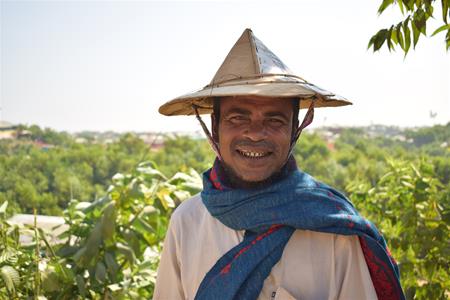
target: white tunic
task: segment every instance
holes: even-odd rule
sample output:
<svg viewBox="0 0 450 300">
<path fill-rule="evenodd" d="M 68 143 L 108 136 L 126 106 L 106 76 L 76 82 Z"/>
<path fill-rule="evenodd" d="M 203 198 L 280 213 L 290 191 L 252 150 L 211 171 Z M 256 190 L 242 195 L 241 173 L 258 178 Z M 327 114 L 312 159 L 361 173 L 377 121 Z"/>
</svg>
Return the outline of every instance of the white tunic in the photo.
<svg viewBox="0 0 450 300">
<path fill-rule="evenodd" d="M 257 300 L 294 299 L 302 300 L 347 299 L 377 299 L 367 266 L 357 237 L 314 232 L 305 230 L 296 230 L 285 247 L 281 259 L 272 269 L 270 274 L 264 282 L 263 288 Z M 204 276 L 223 255 L 243 240 L 244 232 L 230 229 L 211 216 L 201 200 L 200 195 L 196 195 L 179 206 L 172 215 L 165 241 L 160 263 L 154 295 L 154 300 L 194 299 L 197 290 Z"/>
</svg>

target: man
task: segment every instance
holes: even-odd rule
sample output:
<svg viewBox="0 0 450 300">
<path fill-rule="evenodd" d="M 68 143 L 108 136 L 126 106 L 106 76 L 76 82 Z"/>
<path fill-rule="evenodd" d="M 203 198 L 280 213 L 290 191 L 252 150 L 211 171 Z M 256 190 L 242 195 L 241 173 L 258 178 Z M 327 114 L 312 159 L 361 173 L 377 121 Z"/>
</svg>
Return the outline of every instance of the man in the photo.
<svg viewBox="0 0 450 300">
<path fill-rule="evenodd" d="M 247 28 L 234 46 L 210 84 L 200 91 L 177 98 L 163 105 L 159 111 L 166 115 L 189 115 L 196 114 L 217 156 L 212 168 L 203 174 L 204 189 L 202 193 L 182 203 L 173 214 L 167 234 L 159 268 L 154 299 L 378 299 L 404 299 L 398 276 L 397 266 L 390 256 L 383 239 L 372 224 L 359 216 L 353 206 L 342 194 L 298 170 L 291 152 L 301 132 L 312 120 L 314 107 L 340 106 L 350 104 L 347 100 L 317 87 L 295 75 Z M 201 113 L 212 113 L 212 135 L 207 129 L 200 117 Z M 308 108 L 305 118 L 299 127 L 298 108 Z"/>
</svg>

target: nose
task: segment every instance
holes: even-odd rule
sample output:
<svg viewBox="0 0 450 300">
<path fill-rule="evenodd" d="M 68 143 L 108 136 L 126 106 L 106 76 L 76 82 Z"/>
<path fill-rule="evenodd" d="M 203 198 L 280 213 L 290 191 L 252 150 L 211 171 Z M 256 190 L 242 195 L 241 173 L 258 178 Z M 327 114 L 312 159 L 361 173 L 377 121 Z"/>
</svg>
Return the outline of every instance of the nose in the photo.
<svg viewBox="0 0 450 300">
<path fill-rule="evenodd" d="M 267 132 L 263 122 L 257 121 L 252 121 L 248 126 L 244 132 L 244 137 L 248 138 L 250 140 L 255 141 L 259 141 L 263 140 L 267 138 Z"/>
</svg>

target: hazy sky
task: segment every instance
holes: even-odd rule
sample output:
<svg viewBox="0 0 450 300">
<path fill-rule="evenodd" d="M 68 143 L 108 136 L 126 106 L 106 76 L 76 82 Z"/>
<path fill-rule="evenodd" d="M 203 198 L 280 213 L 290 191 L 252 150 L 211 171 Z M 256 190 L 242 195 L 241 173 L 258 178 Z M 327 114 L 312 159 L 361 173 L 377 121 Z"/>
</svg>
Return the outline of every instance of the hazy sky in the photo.
<svg viewBox="0 0 450 300">
<path fill-rule="evenodd" d="M 150 131 L 199 130 L 197 123 L 192 117 L 164 117 L 157 114 L 159 105 L 178 96 L 201 88 L 210 81 L 231 47 L 247 27 L 292 70 L 298 75 L 319 86 L 341 95 L 354 102 L 354 106 L 332 109 L 317 109 L 315 125 L 360 125 L 379 124 L 405 126 L 431 125 L 450 121 L 450 56 L 445 51 L 444 32 L 433 38 L 421 38 L 418 47 L 404 59 L 401 51 L 374 53 L 366 49 L 369 37 L 379 29 L 400 21 L 401 17 L 393 8 L 385 15 L 378 17 L 376 11 L 380 1 L 359 0 L 231 1 L 164 2 L 144 1 L 1 1 L 1 20 L 1 119 L 14 123 L 36 124 L 60 130 L 78 131 L 87 130 Z M 438 113 L 434 119 L 430 119 L 430 110 Z M 429 24 L 429 34 L 437 25 Z"/>
</svg>

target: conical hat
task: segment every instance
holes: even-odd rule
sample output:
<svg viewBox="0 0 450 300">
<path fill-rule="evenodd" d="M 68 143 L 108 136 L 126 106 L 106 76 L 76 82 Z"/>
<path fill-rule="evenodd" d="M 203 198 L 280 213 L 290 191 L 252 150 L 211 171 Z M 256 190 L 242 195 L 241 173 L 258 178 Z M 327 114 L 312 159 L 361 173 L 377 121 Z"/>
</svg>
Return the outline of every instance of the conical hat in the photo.
<svg viewBox="0 0 450 300">
<path fill-rule="evenodd" d="M 313 100 L 315 107 L 333 107 L 353 104 L 347 100 L 333 93 L 320 88 L 298 76 L 294 75 L 284 63 L 259 40 L 254 35 L 250 29 L 246 29 L 231 50 L 210 83 L 202 89 L 176 98 L 166 103 L 159 108 L 159 112 L 164 115 L 191 115 L 195 114 L 193 107 L 195 104 L 199 114 L 208 114 L 212 113 L 213 99 L 218 97 L 241 96 L 255 96 L 275 98 L 299 98 L 300 102 L 300 108 L 308 108 Z"/>
</svg>

